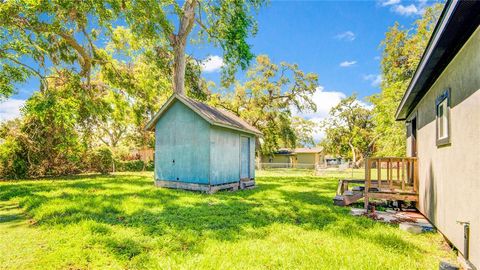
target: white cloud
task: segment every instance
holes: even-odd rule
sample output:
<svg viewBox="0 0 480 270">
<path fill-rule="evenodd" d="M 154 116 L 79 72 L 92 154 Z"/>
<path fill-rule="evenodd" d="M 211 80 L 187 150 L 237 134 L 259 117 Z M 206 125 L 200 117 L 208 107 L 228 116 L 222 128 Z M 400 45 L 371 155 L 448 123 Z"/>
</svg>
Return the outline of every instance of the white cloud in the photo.
<svg viewBox="0 0 480 270">
<path fill-rule="evenodd" d="M 384 0 L 380 1 L 380 4 L 383 6 L 388 6 L 398 4 L 402 1 L 400 0 Z"/>
<path fill-rule="evenodd" d="M 320 124 L 323 120 L 327 118 L 332 107 L 336 106 L 341 100 L 347 96 L 343 92 L 333 91 L 325 91 L 323 86 L 319 86 L 316 91 L 312 97 L 312 99 L 315 103 L 317 107 L 317 112 L 298 113 L 298 112 L 294 114 L 296 115 L 312 121 L 318 124 Z M 315 132 L 313 136 L 316 142 L 324 137 L 324 133 L 319 127 Z"/>
<path fill-rule="evenodd" d="M 411 4 L 407 6 L 401 5 L 396 5 L 393 9 L 395 12 L 401 15 L 409 16 L 417 14 L 421 14 L 420 10 L 413 4 Z"/>
<path fill-rule="evenodd" d="M 390 7 L 391 11 L 403 16 L 423 15 L 421 14 L 423 14 L 427 5 L 428 0 L 418 0 L 408 5 L 406 5 L 400 4 L 401 0 L 379 0 L 380 5 L 383 7 Z"/>
<path fill-rule="evenodd" d="M 357 104 L 358 104 L 366 109 L 371 110 L 372 110 L 374 106 L 372 105 L 374 104 L 367 103 L 361 100 L 358 100 L 357 98 Z"/>
<path fill-rule="evenodd" d="M 331 108 L 335 106 L 339 103 L 341 99 L 346 97 L 345 93 L 337 91 L 325 91 L 324 86 L 319 86 L 316 90 L 312 97 L 312 101 L 313 100 L 317 107 L 317 112 L 303 113 L 300 115 L 308 119 L 313 118 L 323 118 L 327 117 L 329 113 Z"/>
<path fill-rule="evenodd" d="M 323 121 L 329 116 L 330 110 L 334 107 L 339 104 L 342 99 L 348 97 L 345 93 L 338 91 L 325 91 L 324 86 L 319 86 L 316 90 L 312 97 L 312 99 L 316 105 L 317 109 L 316 112 L 310 112 L 300 113 L 293 110 L 295 116 L 299 116 L 314 122 L 319 125 Z M 323 130 L 319 127 L 315 131 L 313 135 L 315 141 L 317 142 L 324 138 L 325 134 Z M 370 110 L 373 106 L 364 102 L 360 100 L 357 100 L 358 104 Z"/>
<path fill-rule="evenodd" d="M 9 99 L 3 102 L 0 102 L 0 122 L 11 120 L 15 118 L 20 116 L 20 108 L 25 104 L 25 100 L 15 99 Z"/>
<path fill-rule="evenodd" d="M 363 76 L 363 79 L 370 82 L 372 86 L 377 87 L 381 84 L 382 80 L 382 76 L 379 74 L 370 74 Z"/>
<path fill-rule="evenodd" d="M 351 41 L 355 40 L 356 36 L 355 35 L 352 31 L 348 31 L 341 33 L 335 36 L 335 38 L 340 40 Z"/>
<path fill-rule="evenodd" d="M 219 70 L 224 65 L 223 58 L 219 56 L 215 55 L 209 57 L 203 61 L 202 61 L 201 65 L 202 67 L 202 71 L 207 72 L 215 72 Z"/>
<path fill-rule="evenodd" d="M 339 66 L 342 67 L 349 67 L 354 65 L 358 62 L 356 61 L 344 61 L 340 63 Z"/>
</svg>

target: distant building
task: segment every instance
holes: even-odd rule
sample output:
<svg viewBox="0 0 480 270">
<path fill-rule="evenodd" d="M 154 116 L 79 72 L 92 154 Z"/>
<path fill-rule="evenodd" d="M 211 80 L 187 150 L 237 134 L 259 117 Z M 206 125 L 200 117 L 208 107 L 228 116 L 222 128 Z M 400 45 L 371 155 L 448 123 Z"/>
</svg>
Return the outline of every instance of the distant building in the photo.
<svg viewBox="0 0 480 270">
<path fill-rule="evenodd" d="M 261 160 L 260 159 L 261 164 L 272 168 L 278 167 L 279 168 L 284 167 L 307 168 L 314 168 L 317 166 L 322 166 L 324 162 L 323 148 L 319 147 L 314 147 L 312 148 L 300 148 L 290 149 L 284 148 L 280 149 L 272 155 L 262 155 Z"/>
<path fill-rule="evenodd" d="M 326 161 L 324 162 L 326 166 L 334 166 L 339 165 L 345 162 L 341 157 L 334 156 L 330 155 L 325 155 L 324 160 Z"/>
</svg>

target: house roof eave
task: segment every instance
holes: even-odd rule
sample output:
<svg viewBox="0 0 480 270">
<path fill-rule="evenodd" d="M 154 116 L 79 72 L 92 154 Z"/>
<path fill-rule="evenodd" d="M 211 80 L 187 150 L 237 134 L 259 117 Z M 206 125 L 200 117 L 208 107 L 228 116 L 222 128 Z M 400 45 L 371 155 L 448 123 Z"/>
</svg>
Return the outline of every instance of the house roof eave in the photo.
<svg viewBox="0 0 480 270">
<path fill-rule="evenodd" d="M 438 22 L 435 28 L 425 51 L 421 59 L 413 77 L 396 111 L 395 117 L 397 121 L 405 120 L 436 80 L 441 74 L 472 34 L 477 28 L 480 22 L 480 1 L 467 1 L 451 0 L 446 3 Z"/>
</svg>

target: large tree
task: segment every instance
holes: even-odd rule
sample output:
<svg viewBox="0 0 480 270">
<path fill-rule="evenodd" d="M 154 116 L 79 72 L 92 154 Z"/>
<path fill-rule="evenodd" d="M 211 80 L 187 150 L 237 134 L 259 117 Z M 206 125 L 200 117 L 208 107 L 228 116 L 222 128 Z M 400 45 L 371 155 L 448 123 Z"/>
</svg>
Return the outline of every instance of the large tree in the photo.
<svg viewBox="0 0 480 270">
<path fill-rule="evenodd" d="M 322 126 L 326 135 L 322 145 L 327 152 L 339 155 L 345 157 L 351 158 L 354 165 L 358 165 L 358 162 L 371 154 L 376 138 L 373 132 L 374 126 L 372 122 L 371 111 L 359 102 L 356 95 L 352 95 L 341 100 L 340 103 L 331 109 L 329 117 L 323 121 Z"/>
<path fill-rule="evenodd" d="M 185 95 L 185 75 L 187 62 L 186 48 L 192 33 L 197 41 L 202 40 L 220 47 L 223 51 L 223 59 L 225 66 L 223 70 L 224 83 L 231 82 L 239 65 L 243 69 L 247 68 L 253 56 L 250 46 L 247 42 L 248 37 L 256 33 L 256 25 L 252 12 L 260 7 L 263 2 L 262 0 L 245 0 L 225 1 L 203 0 L 187 0 L 181 5 L 175 1 L 145 0 L 132 0 L 128 1 L 122 1 L 124 10 L 128 21 L 133 31 L 142 37 L 156 41 L 159 46 L 163 46 L 166 41 L 173 51 L 173 64 L 172 75 L 174 92 Z"/>
<path fill-rule="evenodd" d="M 383 51 L 381 66 L 382 75 L 381 92 L 370 97 L 370 100 L 374 106 L 373 115 L 373 120 L 376 126 L 375 131 L 378 137 L 377 146 L 377 154 L 381 156 L 401 156 L 405 154 L 405 129 L 403 123 L 395 121 L 395 113 L 399 103 L 411 80 L 425 49 L 442 8 L 440 3 L 426 9 L 422 18 L 416 21 L 412 29 L 405 29 L 396 23 L 389 29 L 383 42 L 382 41 Z"/>
<path fill-rule="evenodd" d="M 106 47 L 110 64 L 101 69 L 97 76 L 99 81 L 120 99 L 127 99 L 130 112 L 128 121 L 114 121 L 124 127 L 129 123 L 134 127 L 131 138 L 134 144 L 139 147 L 153 147 L 153 134 L 144 129 L 145 125 L 159 109 L 172 93 L 172 82 L 170 78 L 173 67 L 173 54 L 166 45 L 162 46 L 148 39 L 143 39 L 133 34 L 129 28 L 117 27 L 112 31 L 112 38 Z M 199 63 L 189 58 L 186 66 L 185 85 L 189 96 L 201 100 L 206 100 L 208 93 L 207 83 L 201 76 L 201 69 Z"/>
<path fill-rule="evenodd" d="M 271 154 L 280 147 L 294 147 L 298 144 L 297 132 L 291 122 L 295 121 L 292 117 L 293 113 L 298 111 L 302 112 L 315 111 L 317 107 L 311 98 L 318 85 L 318 76 L 313 73 L 305 73 L 296 65 L 283 62 L 279 65 L 272 63 L 266 55 L 256 57 L 256 63 L 247 71 L 247 80 L 242 84 L 236 81 L 233 91 L 229 89 L 222 95 L 218 93 L 211 95 L 211 104 L 228 110 L 243 118 L 252 125 L 258 128 L 263 134 L 263 141 L 261 145 L 261 152 L 265 154 Z"/>
<path fill-rule="evenodd" d="M 294 131 L 296 139 L 296 146 L 299 147 L 311 147 L 315 145 L 314 136 L 314 134 L 319 127 L 318 127 L 317 123 L 299 116 L 294 116 L 292 119 L 292 127 Z"/>
<path fill-rule="evenodd" d="M 116 1 L 73 1 L 51 0 L 35 1 L 20 0 L 16 1 L 3 1 L 0 7 L 0 97 L 7 97 L 14 92 L 16 83 L 24 82 L 33 75 L 39 78 L 41 92 L 47 88 L 48 77 L 55 76 L 55 70 L 66 69 L 76 73 L 89 86 L 91 73 L 97 65 L 106 65 L 103 51 L 96 45 L 98 36 L 108 34 L 112 22 L 117 18 L 114 11 L 120 8 Z"/>
<path fill-rule="evenodd" d="M 3 132 L 0 136 L 5 140 L 5 144 L 0 145 L 0 175 L 15 178 L 29 176 L 58 175 L 80 172 L 83 166 L 82 159 L 88 145 L 82 139 L 80 129 L 83 123 L 91 121 L 89 111 L 96 101 L 91 100 L 88 96 L 82 94 L 81 88 L 83 87 L 76 76 L 67 70 L 63 70 L 48 80 L 49 87 L 41 91 L 35 92 L 33 96 L 28 99 L 25 106 L 22 110 L 23 118 L 14 122 L 14 125 L 4 126 Z"/>
</svg>

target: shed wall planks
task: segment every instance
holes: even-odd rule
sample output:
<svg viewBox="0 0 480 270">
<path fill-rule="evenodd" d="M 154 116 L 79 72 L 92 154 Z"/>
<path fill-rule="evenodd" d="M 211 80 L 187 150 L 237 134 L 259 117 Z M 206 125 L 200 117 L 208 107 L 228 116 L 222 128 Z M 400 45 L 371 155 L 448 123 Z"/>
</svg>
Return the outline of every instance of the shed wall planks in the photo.
<svg viewBox="0 0 480 270">
<path fill-rule="evenodd" d="M 183 182 L 192 183 L 209 184 L 209 176 L 210 153 L 209 149 L 210 124 L 189 108 L 180 102 L 176 101 L 156 124 L 155 133 L 156 133 L 155 162 L 155 178 L 159 180 L 179 181 Z"/>
</svg>

